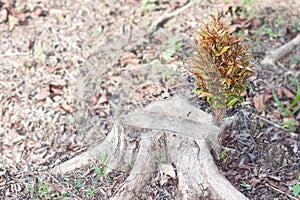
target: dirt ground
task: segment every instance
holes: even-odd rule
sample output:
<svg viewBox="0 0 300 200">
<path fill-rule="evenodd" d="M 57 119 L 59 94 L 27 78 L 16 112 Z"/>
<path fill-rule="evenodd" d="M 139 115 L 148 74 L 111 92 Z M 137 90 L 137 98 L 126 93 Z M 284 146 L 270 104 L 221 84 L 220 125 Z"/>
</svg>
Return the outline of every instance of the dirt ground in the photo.
<svg viewBox="0 0 300 200">
<path fill-rule="evenodd" d="M 204 99 L 197 99 L 193 92 L 193 77 L 189 70 L 193 49 L 191 45 L 195 39 L 195 32 L 203 20 L 220 10 L 227 11 L 224 21 L 231 26 L 231 32 L 246 34 L 246 41 L 253 56 L 255 65 L 255 76 L 248 82 L 251 86 L 244 96 L 244 102 L 237 106 L 228 110 L 227 116 L 237 116 L 238 120 L 229 128 L 223 137 L 222 157 L 217 161 L 219 168 L 235 187 L 250 199 L 299 199 L 300 195 L 293 194 L 293 186 L 299 182 L 300 170 L 300 110 L 295 110 L 300 104 L 300 62 L 300 45 L 273 65 L 261 65 L 260 61 L 271 51 L 291 41 L 300 31 L 300 0 L 281 1 L 277 0 L 256 1 L 252 0 L 235 1 L 231 0 L 201 1 L 176 1 L 150 0 L 72 1 L 51 0 L 47 1 L 25 0 L 16 1 L 0 0 L 0 186 L 0 197 L 4 199 L 109 199 L 115 190 L 126 178 L 126 171 L 116 171 L 105 174 L 105 164 L 98 160 L 90 166 L 79 169 L 67 175 L 54 175 L 47 172 L 48 169 L 83 152 L 88 148 L 103 141 L 118 116 L 148 104 L 165 92 L 186 96 L 193 105 L 210 112 L 208 105 Z M 170 178 L 161 186 L 158 170 L 136 199 L 176 199 L 176 179 Z M 282 105 L 281 109 L 274 97 L 274 92 Z M 166 19 L 155 23 L 163 17 Z M 158 161 L 162 160 L 158 155 Z"/>
</svg>

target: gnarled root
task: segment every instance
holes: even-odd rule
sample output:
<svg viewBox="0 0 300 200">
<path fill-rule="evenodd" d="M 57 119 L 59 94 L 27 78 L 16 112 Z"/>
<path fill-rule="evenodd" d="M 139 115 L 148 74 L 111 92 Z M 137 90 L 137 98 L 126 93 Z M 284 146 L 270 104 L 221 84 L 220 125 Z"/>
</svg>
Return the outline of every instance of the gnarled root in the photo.
<svg viewBox="0 0 300 200">
<path fill-rule="evenodd" d="M 117 169 L 131 169 L 128 177 L 125 181 L 116 191 L 111 199 L 117 200 L 132 199 L 139 193 L 156 169 L 154 152 L 162 152 L 165 157 L 165 162 L 170 164 L 176 168 L 178 183 L 178 199 L 226 199 L 230 200 L 237 199 L 241 200 L 247 199 L 243 194 L 236 190 L 224 176 L 220 174 L 214 162 L 212 151 L 218 156 L 220 149 L 220 138 L 221 130 L 213 124 L 212 118 L 209 114 L 197 109 L 189 104 L 184 98 L 176 96 L 170 99 L 157 101 L 142 109 L 122 117 L 121 122 L 116 122 L 113 128 L 106 138 L 102 143 L 79 156 L 72 159 L 54 168 L 51 173 L 65 173 L 83 165 L 87 165 L 91 159 L 97 158 L 98 154 L 108 153 L 108 159 L 106 163 L 110 170 Z M 163 147 L 160 143 L 159 140 L 163 140 Z"/>
</svg>

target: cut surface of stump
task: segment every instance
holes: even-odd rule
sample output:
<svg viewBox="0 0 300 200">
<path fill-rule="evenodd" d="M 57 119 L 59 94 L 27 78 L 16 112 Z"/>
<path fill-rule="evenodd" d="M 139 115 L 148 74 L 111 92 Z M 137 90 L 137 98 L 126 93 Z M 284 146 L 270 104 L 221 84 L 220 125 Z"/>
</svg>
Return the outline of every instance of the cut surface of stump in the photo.
<svg viewBox="0 0 300 200">
<path fill-rule="evenodd" d="M 243 194 L 236 190 L 224 176 L 220 174 L 213 158 L 212 153 L 218 155 L 221 148 L 221 141 L 220 139 L 221 129 L 213 123 L 211 115 L 200 110 L 189 104 L 185 98 L 179 96 L 175 96 L 165 99 L 161 99 L 154 102 L 142 109 L 137 110 L 131 113 L 120 117 L 115 123 L 112 129 L 104 141 L 100 144 L 91 148 L 86 152 L 53 168 L 51 173 L 66 173 L 80 167 L 87 165 L 92 161 L 97 159 L 98 155 L 108 154 L 107 163 L 108 171 L 117 170 L 129 170 L 129 176 L 116 191 L 111 199 L 133 199 L 140 192 L 152 175 L 157 169 L 167 165 L 174 166 L 178 183 L 178 199 L 247 199 Z M 164 159 L 164 163 L 155 163 L 156 153 L 159 153 Z"/>
</svg>

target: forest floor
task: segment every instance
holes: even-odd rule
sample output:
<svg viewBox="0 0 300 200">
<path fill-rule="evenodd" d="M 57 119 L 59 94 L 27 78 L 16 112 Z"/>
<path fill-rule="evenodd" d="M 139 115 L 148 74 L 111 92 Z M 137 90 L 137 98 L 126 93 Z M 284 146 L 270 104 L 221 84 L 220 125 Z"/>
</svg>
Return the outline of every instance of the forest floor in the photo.
<svg viewBox="0 0 300 200">
<path fill-rule="evenodd" d="M 145 106 L 165 92 L 186 96 L 192 104 L 210 113 L 209 106 L 204 99 L 197 99 L 193 92 L 193 77 L 189 70 L 193 52 L 192 44 L 196 37 L 195 31 L 200 26 L 202 21 L 221 10 L 227 13 L 223 20 L 230 26 L 232 32 L 239 34 L 244 33 L 255 63 L 255 76 L 250 79 L 248 92 L 244 96 L 244 102 L 237 106 L 228 110 L 227 116 L 237 116 L 238 118 L 223 136 L 223 146 L 221 157 L 217 162 L 220 170 L 235 187 L 250 199 L 299 199 L 300 195 L 295 195 L 300 176 L 300 111 L 296 109 L 300 104 L 300 46 L 296 47 L 287 55 L 272 65 L 263 65 L 259 64 L 269 52 L 289 42 L 300 33 L 300 2 L 296 0 L 281 1 L 277 0 L 256 1 L 252 0 L 235 1 L 231 0 L 201 1 L 191 2 L 187 0 L 166 1 L 160 0 L 117 0 L 107 1 L 51 0 L 47 1 L 27 0 L 18 1 L 0 0 L 0 191 L 0 196 L 6 199 L 109 199 L 117 188 L 127 177 L 127 171 L 114 171 L 106 174 L 105 155 L 99 155 L 99 160 L 87 167 L 83 167 L 66 175 L 54 175 L 47 172 L 50 168 L 83 152 L 88 148 L 103 141 L 118 115 L 130 112 L 137 108 Z M 136 199 L 176 199 L 176 179 L 169 178 L 164 184 L 160 184 L 158 170 Z M 163 162 L 163 158 L 158 155 L 154 162 Z M 151 64 L 151 71 L 147 70 Z"/>
</svg>

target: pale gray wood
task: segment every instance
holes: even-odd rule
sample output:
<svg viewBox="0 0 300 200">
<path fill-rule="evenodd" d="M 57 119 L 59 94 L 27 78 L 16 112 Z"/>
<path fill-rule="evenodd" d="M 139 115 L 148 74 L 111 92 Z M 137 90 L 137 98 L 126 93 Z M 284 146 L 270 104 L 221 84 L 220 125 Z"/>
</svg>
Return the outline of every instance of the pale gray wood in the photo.
<svg viewBox="0 0 300 200">
<path fill-rule="evenodd" d="M 116 200 L 133 199 L 140 191 L 151 177 L 156 168 L 154 152 L 162 152 L 165 157 L 165 162 L 174 164 L 177 171 L 178 187 L 179 192 L 178 199 L 215 199 L 242 200 L 247 199 L 244 195 L 234 188 L 230 183 L 219 171 L 215 164 L 212 152 L 218 155 L 220 151 L 221 145 L 220 137 L 221 129 L 214 124 L 211 115 L 200 110 L 189 104 L 185 98 L 176 96 L 170 98 L 158 100 L 144 108 L 135 111 L 127 115 L 123 116 L 114 124 L 113 128 L 104 141 L 95 147 L 90 148 L 87 152 L 64 163 L 54 168 L 51 173 L 65 173 L 74 169 L 88 164 L 91 160 L 95 160 L 99 154 L 108 154 L 108 159 L 105 164 L 109 167 L 109 171 L 117 169 L 129 170 L 129 175 L 122 185 L 118 188 L 112 198 Z M 159 145 L 158 141 L 164 139 L 164 146 Z"/>
</svg>

